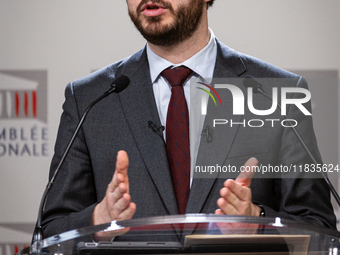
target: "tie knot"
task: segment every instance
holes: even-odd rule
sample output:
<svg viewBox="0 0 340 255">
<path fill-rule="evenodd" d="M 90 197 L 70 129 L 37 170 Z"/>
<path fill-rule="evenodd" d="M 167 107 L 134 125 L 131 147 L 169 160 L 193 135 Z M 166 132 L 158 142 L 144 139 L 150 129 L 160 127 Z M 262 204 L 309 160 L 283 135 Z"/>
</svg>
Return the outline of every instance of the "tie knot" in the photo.
<svg viewBox="0 0 340 255">
<path fill-rule="evenodd" d="M 189 77 L 193 72 L 192 70 L 186 67 L 182 67 L 184 68 L 177 68 L 171 69 L 169 68 L 164 70 L 161 74 L 169 83 L 172 87 L 175 86 L 183 86 L 184 83 Z"/>
</svg>

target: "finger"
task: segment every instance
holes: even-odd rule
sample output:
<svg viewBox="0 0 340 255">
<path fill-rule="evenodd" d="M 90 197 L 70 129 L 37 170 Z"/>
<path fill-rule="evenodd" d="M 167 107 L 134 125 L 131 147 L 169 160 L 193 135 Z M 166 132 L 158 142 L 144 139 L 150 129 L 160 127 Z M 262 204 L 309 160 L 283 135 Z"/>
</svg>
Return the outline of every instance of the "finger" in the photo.
<svg viewBox="0 0 340 255">
<path fill-rule="evenodd" d="M 120 183 L 118 187 L 117 187 L 111 192 L 112 191 L 108 191 L 106 195 L 108 198 L 109 205 L 114 205 L 117 201 L 123 197 L 124 193 L 127 193 L 127 188 L 125 184 L 124 183 Z"/>
<path fill-rule="evenodd" d="M 129 161 L 127 153 L 125 151 L 121 150 L 122 151 L 119 151 L 117 155 L 116 166 L 116 170 L 117 174 L 124 174 L 122 175 L 127 176 L 127 172 L 129 164 Z"/>
<path fill-rule="evenodd" d="M 126 209 L 127 209 L 130 203 L 130 200 L 131 198 L 129 194 L 124 193 L 123 195 L 117 202 L 110 206 L 109 212 L 112 219 L 117 219 L 120 214 Z"/>
<path fill-rule="evenodd" d="M 236 209 L 237 205 L 238 204 L 240 203 L 240 199 L 238 198 L 236 194 L 234 194 L 232 190 L 228 188 L 222 188 L 220 191 L 220 193 L 221 197 L 225 199 L 228 203 L 232 204 Z"/>
<path fill-rule="evenodd" d="M 222 210 L 224 214 L 233 215 L 237 215 L 238 213 L 236 209 L 235 210 L 234 206 L 229 203 L 223 198 L 219 198 L 217 201 L 217 204 L 221 210 Z"/>
<path fill-rule="evenodd" d="M 215 212 L 216 215 L 225 215 L 221 209 L 216 209 Z"/>
<path fill-rule="evenodd" d="M 114 192 L 117 187 L 122 183 L 124 183 L 126 186 L 125 176 L 122 174 L 115 173 L 112 180 L 109 184 L 109 190 L 110 192 Z"/>
<path fill-rule="evenodd" d="M 255 158 L 249 158 L 244 165 L 244 168 L 246 171 L 241 172 L 235 181 L 243 186 L 250 187 L 251 181 L 251 179 L 255 173 L 254 168 L 258 164 L 258 160 Z"/>
<path fill-rule="evenodd" d="M 231 180 L 227 180 L 224 184 L 225 188 L 227 191 L 228 196 L 224 198 L 229 202 L 232 203 L 236 208 L 238 203 L 241 201 L 249 201 L 251 197 L 251 195 L 249 187 L 242 186 L 241 184 L 235 181 Z M 222 191 L 224 189 L 221 189 L 221 193 Z"/>
<path fill-rule="evenodd" d="M 122 150 L 118 152 L 116 164 L 116 170 L 118 178 L 119 181 L 124 182 L 127 186 L 127 193 L 129 193 L 129 183 L 128 176 L 127 171 L 128 173 L 129 159 L 127 153 L 124 151 Z"/>
<path fill-rule="evenodd" d="M 132 218 L 136 210 L 136 204 L 132 202 L 130 202 L 129 206 L 124 210 L 121 212 L 117 219 L 118 220 L 128 220 Z"/>
<path fill-rule="evenodd" d="M 116 162 L 116 167 L 115 172 L 113 176 L 112 180 L 110 184 L 110 191 L 113 192 L 116 187 L 122 182 L 126 183 L 128 189 L 129 191 L 128 181 L 128 177 L 127 172 L 129 164 L 129 161 L 128 156 L 126 152 L 121 150 L 121 151 L 118 152 Z"/>
</svg>

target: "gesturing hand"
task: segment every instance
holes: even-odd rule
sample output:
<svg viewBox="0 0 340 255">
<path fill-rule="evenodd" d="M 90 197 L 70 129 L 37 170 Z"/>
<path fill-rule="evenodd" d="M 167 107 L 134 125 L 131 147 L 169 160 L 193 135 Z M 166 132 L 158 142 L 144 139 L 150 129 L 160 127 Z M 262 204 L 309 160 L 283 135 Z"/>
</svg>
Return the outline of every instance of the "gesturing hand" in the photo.
<svg viewBox="0 0 340 255">
<path fill-rule="evenodd" d="M 106 194 L 104 198 L 95 208 L 93 212 L 92 219 L 92 224 L 97 225 L 110 222 L 114 220 L 120 221 L 121 220 L 127 220 L 132 218 L 136 210 L 136 203 L 131 202 L 131 198 L 129 194 L 129 182 L 127 173 L 129 164 L 128 154 L 124 151 L 119 151 L 117 155 L 116 168 L 112 180 L 107 187 Z M 100 234 L 102 236 L 103 233 Z"/>
<path fill-rule="evenodd" d="M 234 180 L 226 180 L 223 187 L 220 191 L 221 198 L 217 200 L 217 204 L 220 209 L 215 210 L 215 214 L 241 215 L 248 216 L 259 216 L 261 209 L 257 206 L 252 203 L 252 196 L 250 186 L 251 182 L 254 172 L 243 172 Z M 251 158 L 244 165 L 246 169 L 251 169 L 251 167 L 256 166 L 258 162 L 256 158 Z"/>
</svg>

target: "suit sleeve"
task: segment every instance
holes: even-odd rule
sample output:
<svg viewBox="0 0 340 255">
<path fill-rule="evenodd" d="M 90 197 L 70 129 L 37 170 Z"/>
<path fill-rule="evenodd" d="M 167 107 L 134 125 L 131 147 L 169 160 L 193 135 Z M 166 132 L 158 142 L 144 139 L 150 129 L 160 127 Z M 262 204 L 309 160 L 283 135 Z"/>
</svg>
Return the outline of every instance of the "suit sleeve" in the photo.
<svg viewBox="0 0 340 255">
<path fill-rule="evenodd" d="M 301 222 L 310 223 L 331 228 L 336 229 L 336 220 L 330 200 L 330 192 L 325 180 L 322 178 L 321 174 L 303 173 L 298 172 L 296 173 L 282 174 L 282 178 L 273 180 L 277 183 L 275 185 L 276 193 L 280 201 L 278 205 L 279 209 L 278 212 L 269 207 L 264 205 L 266 216 L 271 217 L 277 217 L 277 216 L 294 220 Z M 292 165 L 305 167 L 306 163 L 309 167 L 313 163 L 291 128 L 284 128 L 282 139 L 278 165 L 284 165 L 288 166 Z M 299 123 L 296 127 L 298 132 L 319 164 L 322 162 L 313 128 L 312 116 L 306 116 L 294 105 L 288 105 L 287 117 L 295 120 Z M 302 76 L 297 83 L 297 87 L 308 88 L 306 81 Z M 311 112 L 311 104 L 307 103 L 303 105 Z M 299 94 L 295 93 L 292 98 L 298 98 Z"/>
<path fill-rule="evenodd" d="M 86 143 L 81 129 L 69 153 L 58 174 L 48 196 L 42 220 L 43 220 L 44 237 L 74 229 L 92 225 L 92 213 L 96 203 L 96 194 L 90 158 L 89 159 Z M 65 91 L 65 101 L 63 105 L 63 111 L 58 132 L 55 150 L 50 169 L 50 178 L 51 178 L 79 121 L 79 114 L 77 108 L 77 104 L 73 90 L 72 83 L 69 83 Z"/>
</svg>

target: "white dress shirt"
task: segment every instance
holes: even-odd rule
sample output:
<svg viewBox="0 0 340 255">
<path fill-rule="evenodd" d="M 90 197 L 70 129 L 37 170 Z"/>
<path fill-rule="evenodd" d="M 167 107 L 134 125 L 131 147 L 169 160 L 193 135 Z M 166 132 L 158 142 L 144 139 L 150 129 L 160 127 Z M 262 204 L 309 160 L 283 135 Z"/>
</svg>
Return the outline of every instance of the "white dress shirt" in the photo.
<svg viewBox="0 0 340 255">
<path fill-rule="evenodd" d="M 200 79 L 200 81 L 210 85 L 213 75 L 217 53 L 217 47 L 214 33 L 209 28 L 210 35 L 210 39 L 207 45 L 199 52 L 187 60 L 178 64 L 174 64 L 154 53 L 151 49 L 148 44 L 146 49 L 150 72 L 151 80 L 153 84 L 153 89 L 156 103 L 161 123 L 166 128 L 166 119 L 168 107 L 171 95 L 171 85 L 160 75 L 162 71 L 170 67 L 175 68 L 179 66 L 185 66 L 189 68 L 194 72 L 191 77 L 183 86 L 188 108 L 190 119 L 190 143 L 191 165 L 191 174 L 193 172 L 196 161 L 198 150 L 202 129 L 203 129 L 204 115 L 198 114 L 200 116 L 191 116 L 191 112 L 194 112 L 189 108 L 200 105 L 200 101 L 192 102 L 201 99 L 194 96 L 198 90 L 192 90 L 189 88 L 194 88 L 193 85 L 190 86 L 190 81 Z M 163 136 L 165 140 L 165 130 Z M 194 119 L 195 123 L 191 123 Z M 198 139 L 191 139 L 194 137 Z"/>
</svg>

